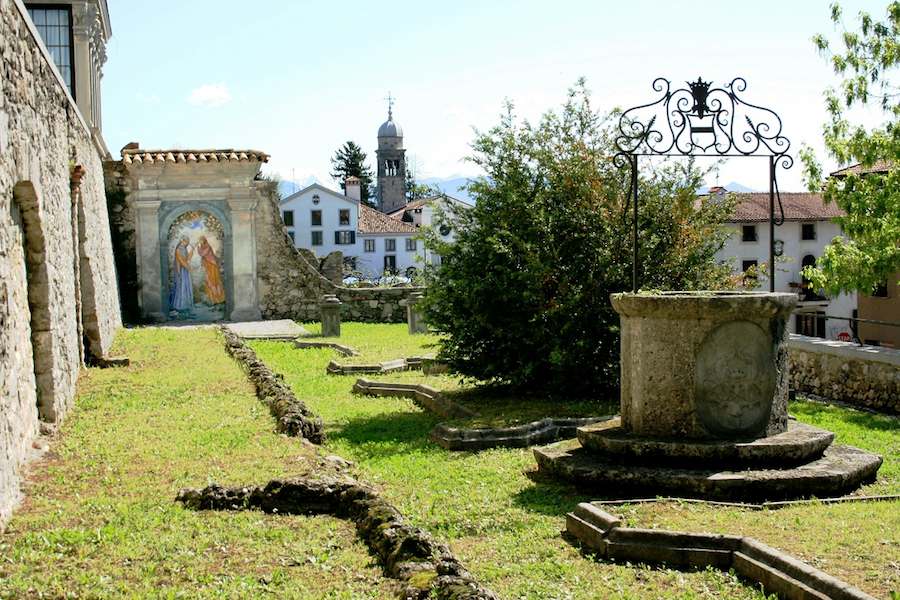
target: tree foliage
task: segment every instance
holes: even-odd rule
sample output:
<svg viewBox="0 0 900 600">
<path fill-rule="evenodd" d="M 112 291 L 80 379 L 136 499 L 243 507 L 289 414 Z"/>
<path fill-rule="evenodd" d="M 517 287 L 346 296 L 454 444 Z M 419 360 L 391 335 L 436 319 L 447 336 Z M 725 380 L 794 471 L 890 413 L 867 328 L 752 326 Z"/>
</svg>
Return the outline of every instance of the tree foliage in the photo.
<svg viewBox="0 0 900 600">
<path fill-rule="evenodd" d="M 445 335 L 438 355 L 464 374 L 481 379 L 570 393 L 593 393 L 612 390 L 618 383 L 618 317 L 611 307 L 609 293 L 631 290 L 633 216 L 628 199 L 629 171 L 614 167 L 610 116 L 602 117 L 593 111 L 582 80 L 559 111 L 547 113 L 536 126 L 518 120 L 510 105 L 497 126 L 476 136 L 472 159 L 486 175 L 467 186 L 476 202 L 472 209 L 454 209 L 452 203 L 437 219 L 437 227 L 425 233 L 427 246 L 442 256 L 441 266 L 430 272 L 426 307 L 428 322 Z M 729 266 L 717 264 L 713 256 L 725 241 L 722 223 L 734 206 L 730 198 L 696 199 L 701 174 L 690 164 L 669 163 L 656 166 L 644 165 L 640 185 L 641 280 L 646 288 L 675 289 L 718 288 L 728 282 Z M 442 243 L 438 231 L 441 224 L 451 224 L 457 234 L 454 243 Z"/>
<path fill-rule="evenodd" d="M 900 61 L 900 1 L 891 1 L 887 7 L 885 20 L 877 21 L 864 12 L 859 13 L 859 30 L 851 31 L 842 26 L 842 12 L 838 3 L 831 6 L 832 20 L 841 31 L 841 48 L 836 51 L 823 35 L 816 36 L 813 41 L 820 52 L 828 58 L 835 72 L 841 79 L 839 89 L 828 88 L 825 93 L 829 121 L 823 127 L 824 142 L 829 155 L 841 164 L 860 163 L 864 171 L 877 167 L 884 172 L 852 174 L 845 177 L 832 177 L 823 182 L 822 169 L 812 151 L 806 148 L 802 153 L 810 190 L 823 190 L 825 201 L 836 203 L 847 215 L 838 220 L 846 237 L 838 237 L 827 247 L 815 268 L 807 268 L 804 273 L 814 285 L 834 294 L 844 290 L 870 293 L 900 267 L 900 92 L 895 79 Z M 851 122 L 847 114 L 850 109 L 864 106 L 873 107 L 883 112 L 885 120 L 881 126 L 871 129 Z"/>
<path fill-rule="evenodd" d="M 361 182 L 361 201 L 374 207 L 372 187 L 374 174 L 371 168 L 366 165 L 367 155 L 354 141 L 347 141 L 342 147 L 337 150 L 331 160 L 332 168 L 331 177 L 339 183 L 342 190 L 346 192 L 345 187 L 345 180 L 350 176 L 358 177 Z"/>
</svg>

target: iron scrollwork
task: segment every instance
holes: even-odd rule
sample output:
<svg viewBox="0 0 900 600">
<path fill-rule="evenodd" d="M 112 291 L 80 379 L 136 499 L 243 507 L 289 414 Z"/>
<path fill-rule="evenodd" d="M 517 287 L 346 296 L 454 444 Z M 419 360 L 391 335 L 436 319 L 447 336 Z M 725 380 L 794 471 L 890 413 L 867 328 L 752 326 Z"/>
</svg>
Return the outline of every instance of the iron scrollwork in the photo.
<svg viewBox="0 0 900 600">
<path fill-rule="evenodd" d="M 661 77 L 654 80 L 652 88 L 661 95 L 652 102 L 631 108 L 622 113 L 619 123 L 619 133 L 615 141 L 617 149 L 616 163 L 623 167 L 630 162 L 628 157 L 636 155 L 701 156 L 772 156 L 787 170 L 793 165 L 793 158 L 789 155 L 790 141 L 782 135 L 782 120 L 773 110 L 747 102 L 741 95 L 747 88 L 746 80 L 739 77 L 721 87 L 715 87 L 700 78 L 684 87 L 673 89 L 670 81 Z"/>
</svg>

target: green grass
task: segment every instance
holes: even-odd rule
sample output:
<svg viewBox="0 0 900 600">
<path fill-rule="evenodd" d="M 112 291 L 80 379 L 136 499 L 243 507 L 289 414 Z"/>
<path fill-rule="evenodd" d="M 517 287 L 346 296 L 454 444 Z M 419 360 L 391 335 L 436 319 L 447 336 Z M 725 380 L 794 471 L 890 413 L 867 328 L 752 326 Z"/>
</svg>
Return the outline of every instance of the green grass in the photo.
<svg viewBox="0 0 900 600">
<path fill-rule="evenodd" d="M 0 597 L 230 597 L 393 598 L 390 586 L 347 522 L 325 517 L 281 517 L 252 512 L 188 512 L 172 501 L 178 488 L 215 481 L 226 484 L 253 483 L 309 472 L 315 453 L 308 445 L 274 433 L 274 424 L 214 331 L 207 329 L 144 329 L 121 332 L 114 351 L 132 357 L 132 367 L 114 370 L 86 370 L 80 379 L 78 397 L 49 458 L 36 467 L 27 489 L 28 498 L 0 539 Z M 325 364 L 338 356 L 330 350 L 299 350 L 284 342 L 253 342 L 254 349 L 326 423 L 329 439 L 322 453 L 335 453 L 356 462 L 356 476 L 374 485 L 414 523 L 444 540 L 478 579 L 505 598 L 762 598 L 762 594 L 729 574 L 711 570 L 690 572 L 594 561 L 561 537 L 564 513 L 588 498 L 565 485 L 529 479 L 535 463 L 529 450 L 494 450 L 478 453 L 448 453 L 427 440 L 428 431 L 440 420 L 404 399 L 360 397 L 349 393 L 355 377 L 325 375 Z M 669 503 L 616 508 L 634 525 L 747 534 L 784 549 L 879 597 L 897 588 L 900 509 L 896 503 L 804 507 L 758 512 Z M 801 420 L 837 431 L 838 441 L 881 452 L 886 458 L 878 481 L 863 492 L 896 493 L 900 487 L 898 420 L 815 403 L 797 402 L 790 409 Z M 408 336 L 404 325 L 344 324 L 341 342 L 362 350 L 361 363 L 433 352 L 429 336 Z M 510 422 L 544 411 L 548 404 L 534 398 L 518 406 L 507 396 L 492 397 L 449 375 L 431 377 L 408 371 L 376 378 L 422 382 L 458 393 L 464 401 L 480 403 L 481 423 Z M 574 413 L 607 405 L 601 402 L 572 403 Z"/>
<path fill-rule="evenodd" d="M 325 422 L 329 437 L 325 450 L 357 462 L 358 477 L 373 484 L 415 524 L 448 541 L 456 554 L 478 579 L 505 598 L 759 598 L 763 595 L 739 582 L 733 575 L 716 571 L 689 572 L 596 562 L 587 558 L 561 536 L 565 513 L 585 498 L 566 486 L 534 482 L 525 475 L 535 467 L 531 452 L 526 449 L 501 449 L 475 453 L 448 453 L 427 440 L 428 432 L 440 419 L 404 399 L 360 397 L 349 393 L 355 377 L 326 375 L 323 368 L 335 355 L 329 350 L 299 350 L 280 342 L 253 342 L 253 348 Z M 374 347 L 380 358 L 390 358 L 393 339 L 404 345 L 411 343 L 403 325 L 343 325 L 341 342 L 357 348 Z M 450 376 L 426 377 L 420 373 L 410 372 L 380 378 L 424 382 L 442 389 L 460 384 Z"/>
<path fill-rule="evenodd" d="M 136 329 L 119 333 L 114 351 L 132 358 L 130 368 L 83 371 L 75 407 L 65 423 L 51 455 L 35 466 L 26 490 L 27 498 L 0 539 L 0 597 L 156 597 L 255 598 L 263 596 L 302 598 L 392 598 L 382 572 L 356 537 L 352 524 L 328 517 L 282 517 L 253 512 L 196 512 L 183 509 L 173 500 L 179 487 L 202 486 L 211 481 L 235 484 L 306 472 L 313 452 L 295 439 L 274 434 L 272 417 L 254 395 L 242 371 L 224 352 L 222 341 L 213 329 Z"/>
</svg>

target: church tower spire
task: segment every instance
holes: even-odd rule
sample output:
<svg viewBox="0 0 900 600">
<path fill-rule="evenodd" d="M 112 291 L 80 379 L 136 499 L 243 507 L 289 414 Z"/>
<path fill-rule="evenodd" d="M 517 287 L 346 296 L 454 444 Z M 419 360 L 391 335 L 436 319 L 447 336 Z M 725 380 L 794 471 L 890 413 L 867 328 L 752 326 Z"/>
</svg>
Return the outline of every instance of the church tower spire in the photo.
<svg viewBox="0 0 900 600">
<path fill-rule="evenodd" d="M 383 212 L 390 213 L 406 206 L 406 172 L 405 153 L 402 128 L 393 119 L 393 110 L 394 98 L 389 94 L 387 98 L 388 104 L 388 119 L 378 129 L 378 145 L 376 153 L 377 161 L 377 197 L 379 209 Z"/>
</svg>

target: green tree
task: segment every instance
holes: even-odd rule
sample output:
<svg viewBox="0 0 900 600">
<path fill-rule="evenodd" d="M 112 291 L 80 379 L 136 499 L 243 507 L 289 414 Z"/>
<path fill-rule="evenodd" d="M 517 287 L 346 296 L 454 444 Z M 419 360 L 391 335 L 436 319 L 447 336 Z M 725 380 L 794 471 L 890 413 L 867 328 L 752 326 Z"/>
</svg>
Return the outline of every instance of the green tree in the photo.
<svg viewBox="0 0 900 600">
<path fill-rule="evenodd" d="M 498 126 L 475 137 L 473 160 L 486 175 L 467 186 L 477 203 L 467 210 L 448 205 L 432 230 L 425 232 L 427 246 L 442 257 L 441 266 L 428 272 L 427 321 L 444 335 L 438 355 L 462 373 L 480 379 L 569 393 L 608 392 L 618 386 L 618 317 L 610 305 L 609 293 L 631 290 L 631 230 L 633 219 L 628 198 L 630 172 L 614 167 L 611 122 L 619 115 L 599 116 L 592 109 L 583 82 L 579 82 L 560 111 L 547 113 L 536 126 L 518 120 L 510 105 Z M 691 164 L 673 162 L 645 168 L 640 184 L 641 282 L 649 289 L 709 289 L 727 285 L 731 268 L 717 263 L 713 255 L 724 243 L 725 231 L 720 225 L 733 209 L 732 198 L 695 198 L 701 175 Z M 451 224 L 457 236 L 453 243 L 440 242 L 440 225 Z"/>
<path fill-rule="evenodd" d="M 846 237 L 838 237 L 826 247 L 815 268 L 808 268 L 803 272 L 813 285 L 833 294 L 843 291 L 857 291 L 869 293 L 900 268 L 900 129 L 900 89 L 891 79 L 900 63 L 900 1 L 888 3 L 885 21 L 877 21 L 864 12 L 859 13 L 859 31 L 851 31 L 842 26 L 842 12 L 838 3 L 831 6 L 831 19 L 841 31 L 841 48 L 835 51 L 825 36 L 817 35 L 813 40 L 819 51 L 828 58 L 835 72 L 840 78 L 840 89 L 829 88 L 825 93 L 829 121 L 823 127 L 824 142 L 829 155 L 841 164 L 860 163 L 862 172 L 823 180 L 822 168 L 811 150 L 805 147 L 802 153 L 808 183 L 812 191 L 822 190 L 826 201 L 836 203 L 847 215 L 838 220 Z M 885 120 L 882 125 L 871 129 L 850 122 L 847 111 L 860 106 L 873 107 L 883 112 Z"/>
<path fill-rule="evenodd" d="M 340 184 L 341 189 L 345 192 L 345 179 L 350 176 L 357 176 L 361 181 L 361 200 L 369 206 L 375 206 L 372 185 L 374 175 L 370 167 L 366 166 L 367 155 L 354 141 L 347 141 L 341 148 L 337 150 L 331 160 L 332 168 L 331 177 Z"/>
</svg>

